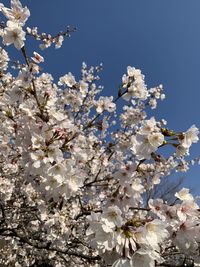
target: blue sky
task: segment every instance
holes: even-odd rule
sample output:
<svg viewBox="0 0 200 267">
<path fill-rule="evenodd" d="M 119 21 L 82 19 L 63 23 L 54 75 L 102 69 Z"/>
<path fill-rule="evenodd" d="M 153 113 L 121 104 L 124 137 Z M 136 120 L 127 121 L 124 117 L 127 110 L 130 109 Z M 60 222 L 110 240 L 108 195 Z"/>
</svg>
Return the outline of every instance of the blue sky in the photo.
<svg viewBox="0 0 200 267">
<path fill-rule="evenodd" d="M 54 34 L 63 29 L 68 25 L 73 25 L 78 28 L 71 38 L 66 40 L 61 49 L 57 50 L 51 48 L 42 53 L 47 58 L 44 65 L 44 71 L 52 73 L 55 78 L 70 71 L 78 76 L 82 60 L 89 65 L 97 65 L 102 62 L 105 67 L 101 77 L 107 95 L 116 95 L 117 87 L 120 83 L 122 74 L 126 72 L 126 66 L 130 65 L 141 69 L 146 77 L 146 83 L 151 87 L 163 83 L 167 99 L 160 104 L 154 114 L 157 119 L 165 118 L 168 122 L 169 127 L 175 130 L 185 130 L 195 123 L 200 129 L 200 14 L 200 0 L 194 0 L 190 1 L 186 0 L 103 0 L 60 0 L 56 1 L 50 0 L 40 0 L 29 1 L 21 1 L 30 8 L 32 14 L 26 26 L 38 26 L 41 32 L 48 32 Z M 200 166 L 194 166 L 187 174 L 183 174 L 186 178 L 185 185 L 194 188 L 196 193 L 200 193 Z M 193 157 L 200 155 L 200 143 L 193 146 L 191 153 Z M 29 53 L 36 50 L 36 46 L 28 44 Z M 7 6 L 9 1 L 1 1 Z"/>
</svg>

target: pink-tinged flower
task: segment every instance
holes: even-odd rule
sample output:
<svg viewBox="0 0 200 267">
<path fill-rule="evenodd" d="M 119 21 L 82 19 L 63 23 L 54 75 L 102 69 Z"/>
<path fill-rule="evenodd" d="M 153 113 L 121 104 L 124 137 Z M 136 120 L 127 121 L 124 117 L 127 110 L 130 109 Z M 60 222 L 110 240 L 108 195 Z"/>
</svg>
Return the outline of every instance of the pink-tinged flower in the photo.
<svg viewBox="0 0 200 267">
<path fill-rule="evenodd" d="M 38 64 L 42 62 L 44 62 L 44 58 L 39 54 L 37 52 L 33 52 L 34 55 L 35 56 L 30 58 L 34 61 L 34 63 Z"/>
</svg>

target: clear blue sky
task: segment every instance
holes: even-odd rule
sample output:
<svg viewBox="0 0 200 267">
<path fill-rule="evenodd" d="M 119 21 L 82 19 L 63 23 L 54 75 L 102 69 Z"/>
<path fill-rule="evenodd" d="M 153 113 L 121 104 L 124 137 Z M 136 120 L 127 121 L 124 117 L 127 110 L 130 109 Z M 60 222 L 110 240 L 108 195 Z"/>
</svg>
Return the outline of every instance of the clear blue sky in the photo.
<svg viewBox="0 0 200 267">
<path fill-rule="evenodd" d="M 78 76 L 82 60 L 91 65 L 96 65 L 103 61 L 104 70 L 101 76 L 103 84 L 108 95 L 116 94 L 117 87 L 120 83 L 122 74 L 125 73 L 127 64 L 142 69 L 149 87 L 163 83 L 167 99 L 160 104 L 155 113 L 157 119 L 165 118 L 168 122 L 169 127 L 175 130 L 185 130 L 193 124 L 200 128 L 200 14 L 200 0 L 194 0 L 136 0 L 60 0 L 56 1 L 50 0 L 36 0 L 32 1 L 22 0 L 23 5 L 27 5 L 31 11 L 31 17 L 26 26 L 38 26 L 40 30 L 54 34 L 63 29 L 67 25 L 74 25 L 78 28 L 71 38 L 66 40 L 61 49 L 57 50 L 51 48 L 42 54 L 47 58 L 43 70 L 51 73 L 56 77 L 70 71 Z M 183 176 L 187 177 L 185 185 L 195 188 L 196 193 L 200 193 L 200 166 L 196 166 Z M 200 155 L 200 143 L 192 147 L 191 156 Z M 9 1 L 5 0 L 3 4 L 8 5 Z M 30 51 L 37 47 L 29 46 Z"/>
</svg>

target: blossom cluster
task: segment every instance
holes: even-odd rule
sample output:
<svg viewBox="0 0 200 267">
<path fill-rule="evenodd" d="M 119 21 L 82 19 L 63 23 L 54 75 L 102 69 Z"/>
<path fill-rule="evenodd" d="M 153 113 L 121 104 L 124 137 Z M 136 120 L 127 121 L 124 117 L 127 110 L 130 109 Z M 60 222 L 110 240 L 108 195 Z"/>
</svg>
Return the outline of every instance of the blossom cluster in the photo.
<svg viewBox="0 0 200 267">
<path fill-rule="evenodd" d="M 128 66 L 127 71 L 122 77 L 121 85 L 114 96 L 104 96 L 100 94 L 103 88 L 99 83 L 102 66 L 88 67 L 86 63 L 82 64 L 80 78 L 70 73 L 64 73 L 56 82 L 51 74 L 42 72 L 40 65 L 46 61 L 39 52 L 33 51 L 32 55 L 27 54 L 25 42 L 31 36 L 41 42 L 38 49 L 44 49 L 55 43 L 56 49 L 61 46 L 65 36 L 69 35 L 70 29 L 53 37 L 47 33 L 38 34 L 37 27 L 24 29 L 26 22 L 30 15 L 29 9 L 21 4 L 19 0 L 11 0 L 11 9 L 0 3 L 0 10 L 7 20 L 1 27 L 0 34 L 3 45 L 0 49 L 0 185 L 0 262 L 1 266 L 52 266 L 59 267 L 66 266 L 109 267 L 148 267 L 161 266 L 170 254 L 179 254 L 192 261 L 195 266 L 200 266 L 200 220 L 199 207 L 196 200 L 186 187 L 175 193 L 176 201 L 172 204 L 152 195 L 153 189 L 160 184 L 161 180 L 175 171 L 186 171 L 189 167 L 188 155 L 191 145 L 199 140 L 199 129 L 194 125 L 184 132 L 169 129 L 164 119 L 159 121 L 153 116 L 149 117 L 147 113 L 148 109 L 155 109 L 159 100 L 164 100 L 165 96 L 162 84 L 153 88 L 148 88 L 141 70 Z M 5 48 L 13 44 L 23 57 L 23 62 L 15 64 Z M 123 105 L 119 115 L 118 107 L 120 100 Z"/>
</svg>

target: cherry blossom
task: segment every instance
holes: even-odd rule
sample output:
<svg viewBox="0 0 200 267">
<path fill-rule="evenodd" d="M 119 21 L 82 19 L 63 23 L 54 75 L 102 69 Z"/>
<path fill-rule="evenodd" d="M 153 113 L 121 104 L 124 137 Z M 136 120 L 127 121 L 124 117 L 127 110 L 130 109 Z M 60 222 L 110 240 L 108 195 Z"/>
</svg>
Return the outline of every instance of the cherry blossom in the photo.
<svg viewBox="0 0 200 267">
<path fill-rule="evenodd" d="M 48 33 L 39 34 L 38 27 L 23 28 L 30 14 L 28 7 L 23 7 L 19 0 L 11 0 L 11 8 L 0 5 L 0 10 L 7 20 L 1 26 L 0 33 L 3 44 L 0 49 L 0 125 L 0 142 L 0 266 L 53 266 L 62 267 L 66 266 L 101 267 L 142 267 L 169 266 L 168 260 L 179 255 L 178 261 L 183 265 L 190 260 L 194 266 L 199 266 L 200 258 L 200 221 L 198 199 L 193 196 L 188 188 L 182 188 L 173 195 L 173 203 L 156 197 L 153 193 L 162 180 L 174 172 L 186 172 L 192 164 L 199 162 L 199 158 L 188 159 L 191 146 L 199 140 L 199 129 L 194 125 L 184 132 L 170 129 L 164 119 L 159 120 L 148 112 L 149 108 L 155 109 L 161 100 L 165 98 L 164 89 L 162 84 L 149 89 L 145 81 L 145 77 L 141 70 L 128 66 L 126 72 L 122 77 L 122 82 L 114 96 L 104 96 L 103 87 L 100 83 L 100 74 L 104 65 L 90 67 L 83 61 L 79 76 L 63 70 L 62 76 L 57 80 L 50 74 L 41 69 L 40 64 L 46 61 L 38 51 L 27 52 L 26 39 L 34 37 L 34 41 L 39 42 L 38 47 L 44 49 L 54 44 L 57 49 L 74 30 L 71 26 L 54 36 Z M 7 51 L 7 45 L 13 45 L 22 60 L 16 62 Z"/>
<path fill-rule="evenodd" d="M 3 44 L 6 45 L 14 44 L 17 49 L 20 50 L 24 45 L 25 36 L 25 32 L 22 30 L 21 26 L 17 24 L 18 23 L 12 21 L 8 21 L 7 23 L 7 27 L 4 30 L 2 35 L 3 39 Z"/>
</svg>

